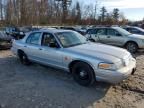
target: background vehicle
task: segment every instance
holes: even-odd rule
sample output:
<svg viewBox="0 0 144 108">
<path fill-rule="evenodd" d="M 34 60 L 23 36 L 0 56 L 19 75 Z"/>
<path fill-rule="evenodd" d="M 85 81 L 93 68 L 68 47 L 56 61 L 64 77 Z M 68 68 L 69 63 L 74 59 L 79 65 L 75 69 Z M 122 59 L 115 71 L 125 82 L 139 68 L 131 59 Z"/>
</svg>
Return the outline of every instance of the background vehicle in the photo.
<svg viewBox="0 0 144 108">
<path fill-rule="evenodd" d="M 86 34 L 85 30 L 80 29 L 76 27 L 69 27 L 66 26 L 62 27 L 59 28 L 66 30 L 70 30 L 75 31 L 81 34 L 81 35 L 85 35 Z"/>
<path fill-rule="evenodd" d="M 3 31 L 0 31 L 0 40 L 3 41 L 12 42 L 10 41 L 14 38 L 12 36 L 8 35 Z"/>
<path fill-rule="evenodd" d="M 117 83 L 125 79 L 130 75 L 134 73 L 136 66 L 136 60 L 132 57 L 130 53 L 123 49 L 115 47 L 102 44 L 97 44 L 90 42 L 86 41 L 86 38 L 78 33 L 73 31 L 65 30 L 58 30 L 54 29 L 56 30 L 41 30 L 33 32 L 32 32 L 24 38 L 25 39 L 13 41 L 12 49 L 11 49 L 13 53 L 17 55 L 22 63 L 26 65 L 27 65 L 32 61 L 51 66 L 63 69 L 69 72 L 71 72 L 75 81 L 81 85 L 86 86 L 90 85 L 94 83 L 96 79 L 99 80 L 108 82 L 113 83 Z"/>
<path fill-rule="evenodd" d="M 24 32 L 20 31 L 20 29 L 16 27 L 10 26 L 12 27 L 7 27 L 5 28 L 5 32 L 6 34 L 11 36 L 15 39 L 21 39 L 25 36 Z"/>
<path fill-rule="evenodd" d="M 0 31 L 0 49 L 9 49 L 11 46 L 11 42 L 13 38 L 14 37 L 10 37 L 12 36 L 6 34 L 4 31 Z"/>
<path fill-rule="evenodd" d="M 94 42 L 98 42 L 111 45 L 117 46 L 124 47 L 129 51 L 132 53 L 134 53 L 140 48 L 144 48 L 144 36 L 140 35 L 132 34 L 125 30 L 119 27 L 98 27 L 96 28 L 95 28 L 89 31 L 89 32 L 86 36 L 90 41 Z"/>
<path fill-rule="evenodd" d="M 28 26 L 22 26 L 24 27 L 20 27 L 18 28 L 20 32 L 27 33 L 32 31 L 36 31 L 40 29 L 39 28 Z"/>
<path fill-rule="evenodd" d="M 128 26 L 126 27 L 121 27 L 124 29 L 133 34 L 137 34 L 144 35 L 144 29 L 137 27 L 132 26 Z"/>
</svg>

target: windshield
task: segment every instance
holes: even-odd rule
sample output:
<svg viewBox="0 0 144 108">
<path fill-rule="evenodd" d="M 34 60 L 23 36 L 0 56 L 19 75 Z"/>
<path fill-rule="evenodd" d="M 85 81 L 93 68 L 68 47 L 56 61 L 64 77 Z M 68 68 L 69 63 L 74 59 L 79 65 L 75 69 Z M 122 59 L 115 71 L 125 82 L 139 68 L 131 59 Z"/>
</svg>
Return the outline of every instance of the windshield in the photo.
<svg viewBox="0 0 144 108">
<path fill-rule="evenodd" d="M 144 29 L 138 27 L 134 27 L 137 29 L 143 32 L 144 32 Z"/>
<path fill-rule="evenodd" d="M 131 35 L 131 33 L 127 31 L 126 30 L 119 27 L 114 27 L 115 30 L 116 28 L 116 30 L 124 35 Z"/>
<path fill-rule="evenodd" d="M 73 32 L 69 31 L 67 32 L 63 32 L 55 33 L 55 34 L 59 40 L 62 45 L 62 46 L 66 48 L 66 47 L 70 47 L 79 45 L 84 44 L 87 42 L 85 37 L 80 34 L 76 32 Z"/>
</svg>

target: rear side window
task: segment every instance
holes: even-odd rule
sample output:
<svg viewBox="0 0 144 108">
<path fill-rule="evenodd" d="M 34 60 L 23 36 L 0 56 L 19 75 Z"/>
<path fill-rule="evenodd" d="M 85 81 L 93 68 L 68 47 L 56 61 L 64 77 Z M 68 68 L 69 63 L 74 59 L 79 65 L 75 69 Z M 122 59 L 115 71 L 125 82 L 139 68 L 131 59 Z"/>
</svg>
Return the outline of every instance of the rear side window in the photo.
<svg viewBox="0 0 144 108">
<path fill-rule="evenodd" d="M 99 29 L 98 31 L 97 29 L 97 34 L 100 35 L 106 35 L 106 29 Z"/>
<path fill-rule="evenodd" d="M 94 29 L 90 29 L 86 32 L 89 34 L 96 34 L 96 31 L 98 30 Z"/>
<path fill-rule="evenodd" d="M 26 41 L 26 43 L 38 45 L 39 43 L 40 38 L 41 34 L 40 32 L 36 32 L 38 33 L 33 33 L 29 35 Z"/>
</svg>

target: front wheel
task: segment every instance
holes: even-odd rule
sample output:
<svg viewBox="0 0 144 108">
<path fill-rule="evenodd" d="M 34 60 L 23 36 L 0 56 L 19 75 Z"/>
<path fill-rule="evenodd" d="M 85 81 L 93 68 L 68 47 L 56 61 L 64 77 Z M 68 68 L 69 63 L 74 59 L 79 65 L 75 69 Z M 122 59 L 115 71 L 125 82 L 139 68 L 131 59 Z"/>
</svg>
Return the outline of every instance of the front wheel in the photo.
<svg viewBox="0 0 144 108">
<path fill-rule="evenodd" d="M 131 53 L 136 53 L 138 49 L 138 45 L 136 43 L 132 42 L 128 42 L 126 45 L 126 49 Z"/>
<path fill-rule="evenodd" d="M 24 52 L 19 52 L 19 58 L 22 64 L 27 65 L 31 64 L 30 63 L 30 62 L 27 56 Z"/>
<path fill-rule="evenodd" d="M 91 68 L 92 67 L 87 64 L 83 62 L 79 62 L 75 64 L 72 68 L 72 74 L 75 81 L 79 84 L 83 86 L 88 86 L 93 84 L 94 83 L 96 79 L 95 80 L 95 75 L 93 69 Z"/>
</svg>

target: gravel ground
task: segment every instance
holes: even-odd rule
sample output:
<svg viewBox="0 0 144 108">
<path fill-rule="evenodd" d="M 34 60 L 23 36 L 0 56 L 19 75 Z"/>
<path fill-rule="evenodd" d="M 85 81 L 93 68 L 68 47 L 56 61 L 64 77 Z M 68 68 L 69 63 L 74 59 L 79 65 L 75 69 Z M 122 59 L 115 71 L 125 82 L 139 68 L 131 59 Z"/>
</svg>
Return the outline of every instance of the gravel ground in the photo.
<svg viewBox="0 0 144 108">
<path fill-rule="evenodd" d="M 127 80 L 117 85 L 112 85 L 104 83 L 98 82 L 93 86 L 88 88 L 78 85 L 73 79 L 69 73 L 49 67 L 41 66 L 37 64 L 33 64 L 30 66 L 26 66 L 22 65 L 16 57 L 8 50 L 4 51 L 0 51 L 0 108 L 143 108 L 144 104 L 144 53 L 139 53 L 135 56 L 137 56 L 137 70 L 134 76 L 129 77 Z"/>
</svg>

